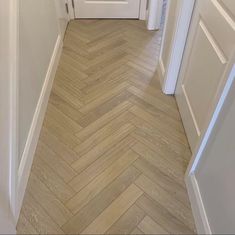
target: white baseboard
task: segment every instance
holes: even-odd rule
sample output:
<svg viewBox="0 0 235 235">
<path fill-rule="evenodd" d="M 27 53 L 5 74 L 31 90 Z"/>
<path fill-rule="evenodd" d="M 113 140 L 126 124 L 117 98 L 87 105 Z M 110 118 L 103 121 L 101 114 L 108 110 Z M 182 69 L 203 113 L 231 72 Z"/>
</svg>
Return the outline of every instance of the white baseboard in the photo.
<svg viewBox="0 0 235 235">
<path fill-rule="evenodd" d="M 16 187 L 16 197 L 15 220 L 17 221 L 18 219 L 23 200 L 31 168 L 37 144 L 46 110 L 52 86 L 57 68 L 59 61 L 62 49 L 62 39 L 60 35 L 59 35 L 56 42 L 54 49 L 46 75 L 45 79 L 39 99 L 37 105 L 29 132 L 25 147 L 19 167 L 17 179 L 18 179 Z"/>
<path fill-rule="evenodd" d="M 199 234 L 212 234 L 208 220 L 204 206 L 200 191 L 195 175 L 190 175 L 186 177 L 186 184 L 189 197 L 192 209 L 196 227 L 198 235 Z"/>
</svg>

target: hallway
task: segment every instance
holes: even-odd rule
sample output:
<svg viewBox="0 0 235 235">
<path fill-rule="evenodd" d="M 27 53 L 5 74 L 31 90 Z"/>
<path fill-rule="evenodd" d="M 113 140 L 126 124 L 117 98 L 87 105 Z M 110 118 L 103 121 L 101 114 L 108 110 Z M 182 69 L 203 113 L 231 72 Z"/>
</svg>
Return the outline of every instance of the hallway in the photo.
<svg viewBox="0 0 235 235">
<path fill-rule="evenodd" d="M 17 228 L 19 234 L 147 234 L 160 233 L 191 234 L 195 231 L 193 219 L 184 181 L 184 176 L 191 154 L 174 97 L 163 95 L 155 71 L 161 38 L 161 32 L 150 31 L 146 30 L 145 22 L 132 20 L 80 20 L 70 22 L 66 33 L 62 55 L 53 86 L 39 142 L 37 148 Z"/>
</svg>

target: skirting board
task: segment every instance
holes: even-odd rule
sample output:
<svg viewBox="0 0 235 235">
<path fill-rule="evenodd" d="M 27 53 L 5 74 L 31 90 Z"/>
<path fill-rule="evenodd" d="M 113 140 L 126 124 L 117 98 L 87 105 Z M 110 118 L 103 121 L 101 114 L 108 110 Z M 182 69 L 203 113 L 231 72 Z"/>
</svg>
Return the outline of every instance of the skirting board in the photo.
<svg viewBox="0 0 235 235">
<path fill-rule="evenodd" d="M 197 181 L 194 174 L 192 175 L 188 175 L 185 180 L 188 193 L 192 209 L 195 222 L 198 235 L 199 234 L 212 234 L 208 220 L 204 206 L 200 191 L 198 186 Z"/>
<path fill-rule="evenodd" d="M 23 200 L 30 172 L 33 161 L 35 151 L 43 122 L 51 90 L 59 61 L 62 49 L 62 39 L 60 35 L 59 35 L 56 42 L 52 56 L 50 62 L 42 89 L 33 118 L 31 126 L 29 132 L 25 147 L 20 164 L 17 177 L 16 194 L 16 201 L 15 220 L 17 221 L 18 219 Z"/>
</svg>

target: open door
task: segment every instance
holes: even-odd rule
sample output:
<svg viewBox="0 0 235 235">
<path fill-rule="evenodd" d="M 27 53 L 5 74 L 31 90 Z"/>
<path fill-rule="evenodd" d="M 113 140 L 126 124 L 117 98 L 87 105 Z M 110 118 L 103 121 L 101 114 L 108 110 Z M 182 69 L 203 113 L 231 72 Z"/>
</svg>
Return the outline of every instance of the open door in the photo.
<svg viewBox="0 0 235 235">
<path fill-rule="evenodd" d="M 234 19 L 235 11 L 235 0 L 223 0 L 219 1 L 215 0 L 198 0 L 196 3 L 193 17 L 189 33 L 183 60 L 176 90 L 176 98 L 192 151 L 194 150 L 199 140 L 203 135 L 204 130 L 207 128 L 208 124 L 220 96 L 223 88 L 228 76 L 228 72 L 231 70 L 231 66 L 234 62 L 232 58 L 235 48 L 235 23 Z"/>
<path fill-rule="evenodd" d="M 75 13 L 75 18 L 135 18 L 139 18 L 140 4 L 140 0 L 73 0 Z"/>
</svg>

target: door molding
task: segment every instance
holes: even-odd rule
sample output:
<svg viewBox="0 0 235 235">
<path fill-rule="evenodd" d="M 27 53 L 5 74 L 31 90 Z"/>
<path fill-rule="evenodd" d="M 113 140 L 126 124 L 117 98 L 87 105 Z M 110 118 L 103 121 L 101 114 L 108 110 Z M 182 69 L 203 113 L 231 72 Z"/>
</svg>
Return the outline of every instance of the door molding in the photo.
<svg viewBox="0 0 235 235">
<path fill-rule="evenodd" d="M 150 30 L 156 30 L 160 28 L 162 12 L 163 2 L 163 0 L 149 0 L 148 5 L 148 7 L 146 11 L 146 17 L 147 29 Z"/>
<path fill-rule="evenodd" d="M 164 24 L 164 28 L 159 60 L 157 67 L 157 69 L 160 80 L 162 87 L 162 91 L 166 94 L 171 95 L 175 93 L 176 86 L 178 77 L 183 56 L 185 46 L 189 29 L 192 16 L 195 2 L 195 0 L 181 0 L 180 3 L 177 19 L 176 25 L 170 47 L 170 52 L 169 59 L 165 65 L 162 58 L 163 49 L 166 33 L 166 26 L 168 22 L 169 10 L 169 1 L 167 4 L 166 15 L 166 19 Z"/>
</svg>

